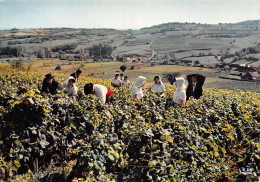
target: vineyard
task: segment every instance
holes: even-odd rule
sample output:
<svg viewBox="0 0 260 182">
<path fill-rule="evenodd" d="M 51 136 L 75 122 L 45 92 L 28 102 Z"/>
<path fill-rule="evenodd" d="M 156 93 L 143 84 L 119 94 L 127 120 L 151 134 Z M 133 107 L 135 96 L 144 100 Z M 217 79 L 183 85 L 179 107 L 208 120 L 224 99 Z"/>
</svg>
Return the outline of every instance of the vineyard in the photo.
<svg viewBox="0 0 260 182">
<path fill-rule="evenodd" d="M 203 98 L 196 100 L 187 101 L 187 107 L 180 109 L 170 108 L 174 86 L 166 85 L 166 96 L 161 98 L 152 93 L 148 92 L 149 84 L 145 89 L 146 97 L 143 104 L 131 101 L 131 89 L 127 88 L 116 89 L 110 86 L 110 81 L 87 77 L 80 77 L 78 84 L 81 90 L 76 97 L 70 97 L 60 91 L 57 95 L 42 95 L 39 91 L 45 74 L 40 72 L 28 72 L 8 70 L 2 70 L 0 75 L 0 181 L 31 181 L 35 180 L 44 181 L 78 181 L 82 180 L 91 181 L 194 181 L 234 181 L 239 174 L 242 167 L 249 166 L 255 176 L 260 176 L 260 147 L 259 138 L 260 104 L 260 94 L 248 92 L 214 89 L 205 89 Z M 106 86 L 114 92 L 115 102 L 105 105 L 93 95 L 85 96 L 82 89 L 87 82 L 98 83 Z M 62 83 L 67 80 L 67 76 L 61 74 L 54 77 Z"/>
</svg>

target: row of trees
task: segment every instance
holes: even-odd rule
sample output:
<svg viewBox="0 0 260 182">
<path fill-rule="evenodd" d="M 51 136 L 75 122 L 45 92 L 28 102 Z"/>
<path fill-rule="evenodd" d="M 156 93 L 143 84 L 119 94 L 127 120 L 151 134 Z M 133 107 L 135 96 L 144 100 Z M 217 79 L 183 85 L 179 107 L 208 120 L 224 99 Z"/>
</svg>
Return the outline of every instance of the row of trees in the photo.
<svg viewBox="0 0 260 182">
<path fill-rule="evenodd" d="M 0 47 L 0 55 L 3 56 L 11 56 L 18 57 L 23 56 L 21 57 L 25 56 L 24 48 L 21 46 L 7 46 L 5 47 Z"/>
<path fill-rule="evenodd" d="M 24 57 L 26 54 L 26 52 L 23 46 L 7 46 L 3 47 L 0 47 L 0 56 L 15 57 Z M 51 52 L 50 48 L 44 47 L 39 47 L 38 49 L 33 52 L 33 54 L 37 56 L 39 58 L 51 58 Z M 28 56 L 28 53 L 27 54 Z"/>
<path fill-rule="evenodd" d="M 77 46 L 76 44 L 68 44 L 64 45 L 56 46 L 51 49 L 47 47 L 39 47 L 32 53 L 35 55 L 39 58 L 51 58 L 52 56 L 52 52 L 57 53 L 61 53 L 59 54 L 66 53 L 76 53 L 75 50 Z M 108 58 L 111 54 L 113 50 L 113 47 L 107 44 L 103 44 L 101 43 L 97 45 L 93 45 L 93 46 L 89 48 L 89 54 L 91 57 L 98 58 Z M 25 51 L 23 47 L 21 46 L 6 46 L 4 47 L 0 47 L 0 56 L 6 56 L 21 57 L 25 56 Z M 78 49 L 78 54 L 83 52 L 85 51 L 79 50 Z"/>
</svg>

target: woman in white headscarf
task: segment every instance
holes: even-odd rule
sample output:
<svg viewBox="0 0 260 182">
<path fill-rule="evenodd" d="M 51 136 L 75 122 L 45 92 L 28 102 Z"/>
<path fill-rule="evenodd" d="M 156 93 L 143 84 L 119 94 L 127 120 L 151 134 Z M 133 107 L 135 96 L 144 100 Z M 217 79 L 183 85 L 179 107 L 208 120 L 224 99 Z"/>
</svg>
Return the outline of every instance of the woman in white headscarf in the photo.
<svg viewBox="0 0 260 182">
<path fill-rule="evenodd" d="M 142 103 L 142 99 L 144 95 L 143 94 L 142 88 L 145 84 L 146 78 L 147 77 L 139 76 L 135 82 L 133 83 L 132 92 L 132 99 L 134 100 L 141 101 Z"/>
<path fill-rule="evenodd" d="M 185 87 L 186 89 L 185 83 L 185 79 L 182 77 L 177 77 L 176 80 L 175 86 L 176 84 L 176 90 L 173 96 L 173 105 L 176 109 L 178 107 L 182 108 L 185 104 L 186 100 L 186 94 Z"/>
</svg>

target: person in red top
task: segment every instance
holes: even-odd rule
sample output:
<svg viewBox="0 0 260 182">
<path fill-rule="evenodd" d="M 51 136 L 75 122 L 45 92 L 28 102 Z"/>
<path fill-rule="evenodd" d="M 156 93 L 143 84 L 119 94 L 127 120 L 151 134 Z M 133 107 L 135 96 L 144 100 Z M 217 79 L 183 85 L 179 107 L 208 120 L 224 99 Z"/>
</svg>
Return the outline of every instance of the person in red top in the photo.
<svg viewBox="0 0 260 182">
<path fill-rule="evenodd" d="M 112 91 L 111 91 L 104 86 L 99 84 L 94 84 L 94 85 L 91 83 L 87 83 L 84 87 L 84 91 L 85 95 L 91 94 L 95 94 L 97 97 L 102 98 L 100 99 L 104 102 L 102 103 L 107 103 L 112 101 L 113 99 L 113 95 Z"/>
</svg>

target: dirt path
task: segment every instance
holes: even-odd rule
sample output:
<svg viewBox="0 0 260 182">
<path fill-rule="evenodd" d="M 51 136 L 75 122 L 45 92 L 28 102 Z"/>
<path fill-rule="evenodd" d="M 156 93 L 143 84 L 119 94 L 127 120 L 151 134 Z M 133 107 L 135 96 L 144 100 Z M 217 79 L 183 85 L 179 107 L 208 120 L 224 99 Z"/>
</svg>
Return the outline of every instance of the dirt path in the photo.
<svg viewBox="0 0 260 182">
<path fill-rule="evenodd" d="M 150 60 L 155 56 L 156 53 L 157 52 L 150 47 L 154 44 L 155 40 L 159 37 L 157 37 L 152 41 L 151 42 L 148 46 L 149 50 L 150 48 L 152 52 L 152 55 L 147 59 Z"/>
</svg>

